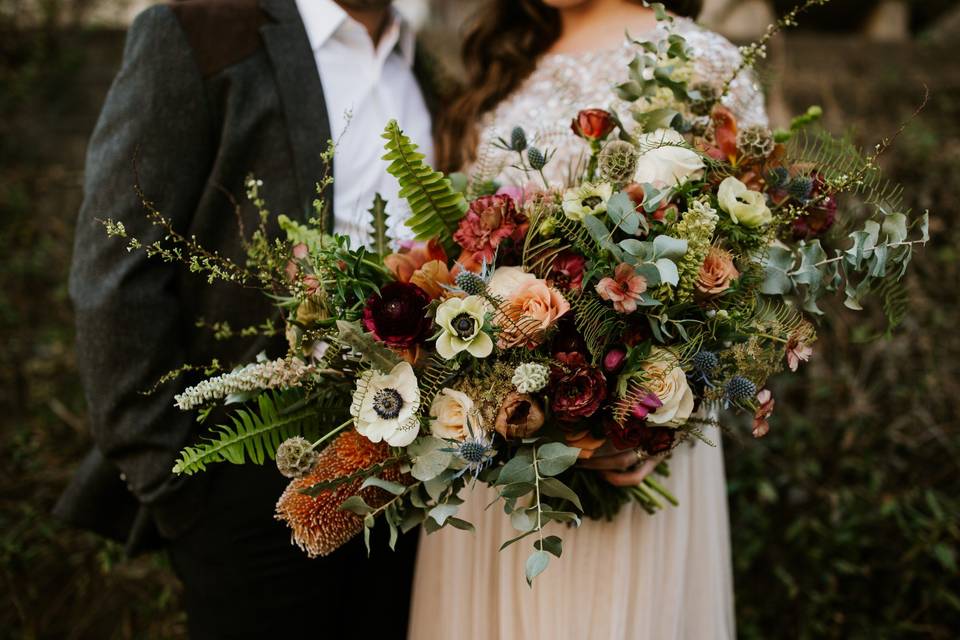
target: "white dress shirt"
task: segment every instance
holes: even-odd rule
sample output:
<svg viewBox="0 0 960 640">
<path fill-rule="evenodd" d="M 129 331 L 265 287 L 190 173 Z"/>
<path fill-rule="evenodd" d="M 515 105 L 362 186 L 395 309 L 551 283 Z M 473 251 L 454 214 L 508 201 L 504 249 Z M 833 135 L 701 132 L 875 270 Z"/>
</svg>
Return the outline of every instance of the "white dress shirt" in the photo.
<svg viewBox="0 0 960 640">
<path fill-rule="evenodd" d="M 376 47 L 365 27 L 353 19 L 334 0 L 296 0 L 316 61 L 324 92 L 333 140 L 337 145 L 333 165 L 333 188 L 334 232 L 350 235 L 355 245 L 369 243 L 369 210 L 376 192 L 386 199 L 392 237 L 396 240 L 410 238 L 410 230 L 403 224 L 409 214 L 409 206 L 398 198 L 399 185 L 387 172 L 388 163 L 380 158 L 384 154 L 382 132 L 389 119 L 396 119 L 404 131 L 426 156 L 426 162 L 433 162 L 433 150 L 430 115 L 412 69 L 416 34 L 395 9 L 391 9 L 390 20 Z M 317 141 L 317 153 L 321 153 L 327 141 Z"/>
</svg>

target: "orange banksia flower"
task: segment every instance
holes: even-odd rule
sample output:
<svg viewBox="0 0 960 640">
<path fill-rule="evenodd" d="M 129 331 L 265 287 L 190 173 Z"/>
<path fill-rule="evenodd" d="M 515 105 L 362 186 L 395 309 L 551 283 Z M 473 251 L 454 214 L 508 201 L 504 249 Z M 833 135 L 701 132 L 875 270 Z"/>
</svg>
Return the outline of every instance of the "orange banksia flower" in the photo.
<svg viewBox="0 0 960 640">
<path fill-rule="evenodd" d="M 384 490 L 372 487 L 359 491 L 362 479 L 357 479 L 324 491 L 315 497 L 300 492 L 316 483 L 343 477 L 383 461 L 389 457 L 389 447 L 384 443 L 373 443 L 353 429 L 342 434 L 318 455 L 316 463 L 309 475 L 292 481 L 281 496 L 276 507 L 276 519 L 287 523 L 291 529 L 292 541 L 312 558 L 330 554 L 363 530 L 363 518 L 351 512 L 340 510 L 340 506 L 347 498 L 359 494 L 372 508 L 384 504 L 391 496 Z M 394 481 L 399 479 L 400 473 L 394 468 L 383 471 L 381 477 Z"/>
</svg>

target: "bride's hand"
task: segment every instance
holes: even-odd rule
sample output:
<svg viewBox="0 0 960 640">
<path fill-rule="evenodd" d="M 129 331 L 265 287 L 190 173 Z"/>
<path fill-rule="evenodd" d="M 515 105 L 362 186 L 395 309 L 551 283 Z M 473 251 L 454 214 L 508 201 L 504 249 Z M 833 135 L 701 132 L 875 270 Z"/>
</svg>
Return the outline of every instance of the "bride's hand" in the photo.
<svg viewBox="0 0 960 640">
<path fill-rule="evenodd" d="M 589 459 L 579 462 L 580 468 L 598 470 L 606 481 L 615 486 L 637 486 L 649 475 L 666 456 L 662 454 L 657 456 L 643 458 L 634 450 L 616 451 L 608 453 L 601 452 Z"/>
</svg>

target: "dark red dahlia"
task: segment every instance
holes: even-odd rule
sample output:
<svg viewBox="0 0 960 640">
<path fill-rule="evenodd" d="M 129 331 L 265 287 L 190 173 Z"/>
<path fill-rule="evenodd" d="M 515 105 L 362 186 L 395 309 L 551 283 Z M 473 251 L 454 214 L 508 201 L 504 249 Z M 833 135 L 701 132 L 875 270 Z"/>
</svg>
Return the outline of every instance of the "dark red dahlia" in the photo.
<svg viewBox="0 0 960 640">
<path fill-rule="evenodd" d="M 837 207 L 837 201 L 835 195 L 827 191 L 822 175 L 816 173 L 811 176 L 813 180 L 808 204 L 805 208 L 805 213 L 796 218 L 793 223 L 793 234 L 796 239 L 809 239 L 821 237 L 828 232 L 835 222 Z"/>
<path fill-rule="evenodd" d="M 458 230 L 454 234 L 454 240 L 464 249 L 464 253 L 476 263 L 480 263 L 484 260 L 491 264 L 498 248 L 504 240 L 510 239 L 515 246 L 520 246 L 530 225 L 526 216 L 517 210 L 513 199 L 507 194 L 498 194 L 478 198 L 471 203 L 468 212 L 460 222 Z"/>
<path fill-rule="evenodd" d="M 553 368 L 552 377 L 553 402 L 552 408 L 557 418 L 562 421 L 573 422 L 591 416 L 599 409 L 607 394 L 606 379 L 600 370 L 587 364 L 581 353 L 558 353 L 554 355 L 558 364 Z"/>
<path fill-rule="evenodd" d="M 381 287 L 379 294 L 371 294 L 366 301 L 363 316 L 364 327 L 373 334 L 375 338 L 390 347 L 401 349 L 407 348 L 423 341 L 430 335 L 431 321 L 426 312 L 431 299 L 423 289 L 411 283 L 393 282 Z"/>
<path fill-rule="evenodd" d="M 562 251 L 555 259 L 551 267 L 547 280 L 550 285 L 562 291 L 572 290 L 576 291 L 581 289 L 586 259 L 582 256 L 571 251 Z"/>
</svg>

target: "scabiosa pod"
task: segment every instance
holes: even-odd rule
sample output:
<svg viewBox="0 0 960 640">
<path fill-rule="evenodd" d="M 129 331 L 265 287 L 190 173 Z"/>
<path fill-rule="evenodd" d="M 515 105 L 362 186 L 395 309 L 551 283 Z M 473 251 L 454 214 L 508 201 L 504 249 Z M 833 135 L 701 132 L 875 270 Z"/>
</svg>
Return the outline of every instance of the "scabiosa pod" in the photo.
<svg viewBox="0 0 960 640">
<path fill-rule="evenodd" d="M 288 478 L 298 478 L 302 477 L 311 471 L 317 460 L 317 454 L 310 442 L 301 436 L 296 436 L 286 440 L 277 447 L 276 456 L 276 462 L 278 469 L 282 475 Z"/>
<path fill-rule="evenodd" d="M 542 390 L 549 383 L 550 371 L 548 367 L 542 364 L 536 363 L 524 363 L 517 366 L 512 377 L 512 383 L 519 393 L 525 394 L 532 393 Z"/>
</svg>

